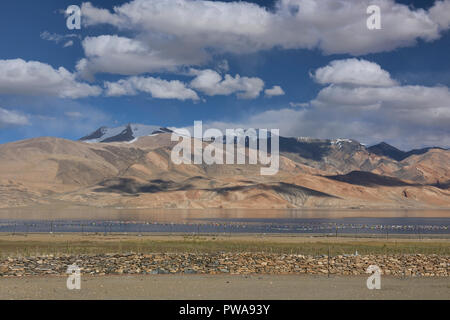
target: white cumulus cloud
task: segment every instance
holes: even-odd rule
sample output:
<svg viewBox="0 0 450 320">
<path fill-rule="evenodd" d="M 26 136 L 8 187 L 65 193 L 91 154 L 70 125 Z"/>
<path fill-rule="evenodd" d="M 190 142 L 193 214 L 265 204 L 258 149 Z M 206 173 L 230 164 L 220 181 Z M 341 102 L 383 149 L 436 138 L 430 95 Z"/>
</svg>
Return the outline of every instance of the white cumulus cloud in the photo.
<svg viewBox="0 0 450 320">
<path fill-rule="evenodd" d="M 141 92 L 149 93 L 153 98 L 166 99 L 191 100 L 197 101 L 199 98 L 196 92 L 186 86 L 183 82 L 176 80 L 169 81 L 158 78 L 150 77 L 131 77 L 126 79 L 122 79 L 116 82 L 105 82 L 106 91 L 106 95 L 109 96 L 135 95 Z"/>
<path fill-rule="evenodd" d="M 87 2 L 82 4 L 83 22 L 86 26 L 108 24 L 116 27 L 118 31 L 134 34 L 134 39 L 127 42 L 112 36 L 89 38 L 83 43 L 89 63 L 84 65 L 93 73 L 104 72 L 134 75 L 140 72 L 147 72 L 187 66 L 202 66 L 213 58 L 216 53 L 246 53 L 275 48 L 288 49 L 318 49 L 327 54 L 345 54 L 360 55 L 388 51 L 403 47 L 415 45 L 418 40 L 431 41 L 438 39 L 449 28 L 450 20 L 448 13 L 450 0 L 438 1 L 428 10 L 418 9 L 389 0 L 277 0 L 273 10 L 269 10 L 257 4 L 243 1 L 231 2 L 196 0 L 133 0 L 116 7 L 111 11 L 103 8 L 98 8 Z M 369 5 L 378 5 L 381 10 L 382 30 L 368 30 L 366 23 L 368 16 L 365 11 Z"/>
<path fill-rule="evenodd" d="M 375 63 L 363 60 L 350 59 L 334 61 L 327 66 L 316 70 L 314 77 L 319 83 L 330 84 L 318 93 L 317 97 L 310 102 L 313 107 L 324 110 L 334 110 L 348 116 L 360 113 L 373 113 L 372 118 L 384 122 L 398 121 L 410 125 L 421 125 L 436 129 L 440 127 L 444 130 L 450 123 L 450 92 L 447 86 L 442 86 L 400 85 L 397 81 L 393 80 L 388 72 Z"/>
<path fill-rule="evenodd" d="M 327 66 L 317 69 L 312 75 L 313 79 L 320 84 L 336 84 L 366 86 L 392 86 L 397 84 L 397 82 L 391 79 L 390 74 L 384 70 L 377 64 L 363 59 L 359 60 L 354 58 L 355 59 L 335 60 L 331 62 Z"/>
<path fill-rule="evenodd" d="M 18 126 L 27 125 L 29 124 L 29 120 L 27 116 L 12 110 L 8 110 L 0 107 L 0 129 L 1 127 L 12 126 Z"/>
<path fill-rule="evenodd" d="M 100 87 L 91 85 L 77 81 L 75 74 L 72 73 L 62 67 L 55 69 L 50 65 L 36 61 L 25 61 L 21 59 L 13 59 L 11 60 L 0 60 L 0 94 L 27 95 L 45 95 L 63 98 L 71 98 L 73 99 L 100 95 L 102 91 Z"/>
<path fill-rule="evenodd" d="M 265 95 L 269 97 L 276 96 L 280 96 L 285 94 L 284 90 L 279 86 L 276 85 L 271 88 L 264 91 Z"/>
<path fill-rule="evenodd" d="M 238 98 L 247 99 L 253 99 L 259 96 L 264 87 L 264 81 L 256 77 L 242 77 L 238 74 L 234 76 L 227 74 L 223 77 L 216 71 L 209 69 L 203 70 L 191 70 L 191 74 L 195 75 L 195 78 L 191 81 L 190 86 L 195 89 L 200 91 L 210 96 L 221 95 L 229 95 L 235 93 L 237 94 Z"/>
<path fill-rule="evenodd" d="M 375 63 L 371 62 L 370 69 L 378 72 L 368 72 L 366 81 L 361 75 L 361 64 L 354 61 L 342 60 L 329 65 L 335 67 L 332 72 L 319 73 L 319 77 L 323 76 L 322 82 L 328 84 L 325 88 L 321 89 L 315 98 L 306 103 L 290 103 L 291 106 L 308 107 L 296 109 L 290 108 L 274 110 L 268 110 L 254 115 L 240 122 L 232 123 L 215 122 L 209 125 L 219 127 L 236 127 L 279 128 L 284 136 L 309 136 L 323 138 L 352 138 L 367 144 L 371 144 L 386 141 L 404 149 L 427 146 L 435 146 L 450 147 L 449 129 L 450 125 L 450 91 L 447 86 L 400 85 L 393 79 L 388 72 Z M 317 75 L 319 70 L 329 70 L 320 68 L 313 73 Z M 344 68 L 348 75 L 343 72 Z M 350 77 L 355 74 L 359 76 Z"/>
<path fill-rule="evenodd" d="M 437 1 L 434 6 L 430 8 L 429 13 L 430 11 L 430 17 L 434 22 L 438 23 L 440 29 L 442 30 L 446 30 L 450 28 L 450 1 L 445 0 L 447 1 Z"/>
<path fill-rule="evenodd" d="M 152 46 L 147 42 L 136 39 L 128 38 L 115 35 L 102 35 L 95 37 L 86 37 L 82 42 L 82 44 L 86 57 L 79 61 L 77 65 L 77 70 L 84 78 L 91 79 L 97 73 L 108 73 L 124 75 L 137 75 L 151 72 L 168 71 L 173 71 L 178 67 L 184 65 L 198 65 L 204 58 L 200 52 L 199 55 L 190 54 L 188 50 L 176 52 L 178 50 L 172 51 L 173 48 Z"/>
</svg>

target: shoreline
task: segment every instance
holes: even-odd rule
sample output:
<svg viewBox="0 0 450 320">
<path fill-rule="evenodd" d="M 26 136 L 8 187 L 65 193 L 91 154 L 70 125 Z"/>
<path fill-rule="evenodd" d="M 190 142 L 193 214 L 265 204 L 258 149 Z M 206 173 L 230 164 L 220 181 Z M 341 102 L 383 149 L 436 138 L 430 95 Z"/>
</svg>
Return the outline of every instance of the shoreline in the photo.
<svg viewBox="0 0 450 320">
<path fill-rule="evenodd" d="M 335 232 L 329 233 L 270 233 L 214 232 L 205 232 L 201 233 L 191 232 L 106 232 L 27 232 L 0 232 L 0 241 L 14 239 L 24 240 L 28 239 L 33 240 L 46 239 L 47 241 L 67 238 L 70 239 L 85 239 L 110 240 L 115 238 L 120 239 L 153 239 L 157 240 L 168 239 L 182 240 L 191 239 L 204 239 L 243 240 L 252 240 L 265 241 L 275 239 L 282 241 L 294 240 L 302 242 L 326 240 L 327 241 L 379 241 L 383 242 L 396 241 L 415 241 L 419 242 L 428 240 L 445 241 L 450 241 L 450 234 L 442 233 L 418 234 L 410 233 L 403 234 L 399 233 L 389 233 L 387 238 L 386 234 L 354 233 L 340 233 L 336 236 Z"/>
</svg>

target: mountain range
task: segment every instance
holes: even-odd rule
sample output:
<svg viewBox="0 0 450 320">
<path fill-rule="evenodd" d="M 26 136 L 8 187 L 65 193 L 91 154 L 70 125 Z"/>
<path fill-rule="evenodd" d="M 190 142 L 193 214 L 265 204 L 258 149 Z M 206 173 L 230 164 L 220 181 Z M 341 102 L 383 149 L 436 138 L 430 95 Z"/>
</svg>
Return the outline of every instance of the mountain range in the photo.
<svg viewBox="0 0 450 320">
<path fill-rule="evenodd" d="M 128 125 L 111 128 L 105 127 L 101 127 L 95 131 L 90 134 L 79 139 L 79 141 L 94 143 L 95 142 L 130 142 L 140 137 L 145 136 L 149 136 L 151 135 L 165 132 L 170 133 L 173 131 L 169 129 L 157 126 L 146 125 L 138 124 L 126 124 Z"/>
<path fill-rule="evenodd" d="M 152 208 L 450 208 L 450 150 L 435 147 L 408 151 L 402 151 L 384 142 L 370 147 L 350 139 L 325 139 L 280 137 L 280 170 L 275 176 L 260 176 L 259 165 L 203 165 L 186 164 L 176 165 L 170 161 L 171 148 L 177 143 L 171 140 L 171 128 L 133 124 L 114 128 L 102 127 L 76 141 L 47 137 L 24 140 L 0 145 L 0 207 L 13 207 L 46 204 L 85 205 L 99 207 Z"/>
</svg>

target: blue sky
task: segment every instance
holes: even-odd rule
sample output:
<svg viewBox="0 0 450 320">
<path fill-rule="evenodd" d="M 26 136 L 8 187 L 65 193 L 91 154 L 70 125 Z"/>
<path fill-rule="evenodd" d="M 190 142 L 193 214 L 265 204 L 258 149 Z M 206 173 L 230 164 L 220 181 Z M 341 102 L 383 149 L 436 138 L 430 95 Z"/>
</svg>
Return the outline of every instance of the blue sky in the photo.
<svg viewBox="0 0 450 320">
<path fill-rule="evenodd" d="M 450 146 L 450 60 L 448 56 L 450 44 L 450 1 L 362 1 L 357 5 L 352 0 L 323 0 L 316 6 L 308 6 L 315 1 L 293 0 L 212 3 L 208 1 L 172 0 L 94 1 L 88 3 L 61 0 L 35 1 L 3 1 L 0 16 L 0 32 L 2 43 L 0 54 L 0 143 L 41 136 L 56 136 L 75 140 L 103 125 L 114 126 L 131 122 L 176 127 L 191 126 L 194 120 L 201 120 L 208 125 L 223 128 L 243 126 L 280 129 L 283 135 L 328 138 L 352 138 L 367 144 L 385 141 L 405 149 L 427 145 Z M 82 30 L 67 30 L 64 9 L 73 4 L 82 7 Z M 368 30 L 365 26 L 367 4 L 378 4 L 381 8 L 382 30 Z"/>
</svg>

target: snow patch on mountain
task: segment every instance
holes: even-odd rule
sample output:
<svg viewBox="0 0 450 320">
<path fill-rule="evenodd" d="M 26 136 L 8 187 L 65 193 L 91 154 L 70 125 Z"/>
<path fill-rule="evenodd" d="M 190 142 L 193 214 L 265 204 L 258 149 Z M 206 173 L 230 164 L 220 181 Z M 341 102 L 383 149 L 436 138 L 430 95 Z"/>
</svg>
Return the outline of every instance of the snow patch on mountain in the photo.
<svg viewBox="0 0 450 320">
<path fill-rule="evenodd" d="M 79 140 L 88 143 L 111 142 L 126 142 L 130 143 L 136 141 L 139 137 L 155 135 L 162 133 L 168 133 L 172 132 L 172 130 L 158 126 L 153 125 L 133 124 L 126 125 L 115 127 L 102 127 L 98 129 L 90 134 L 82 138 Z"/>
</svg>

